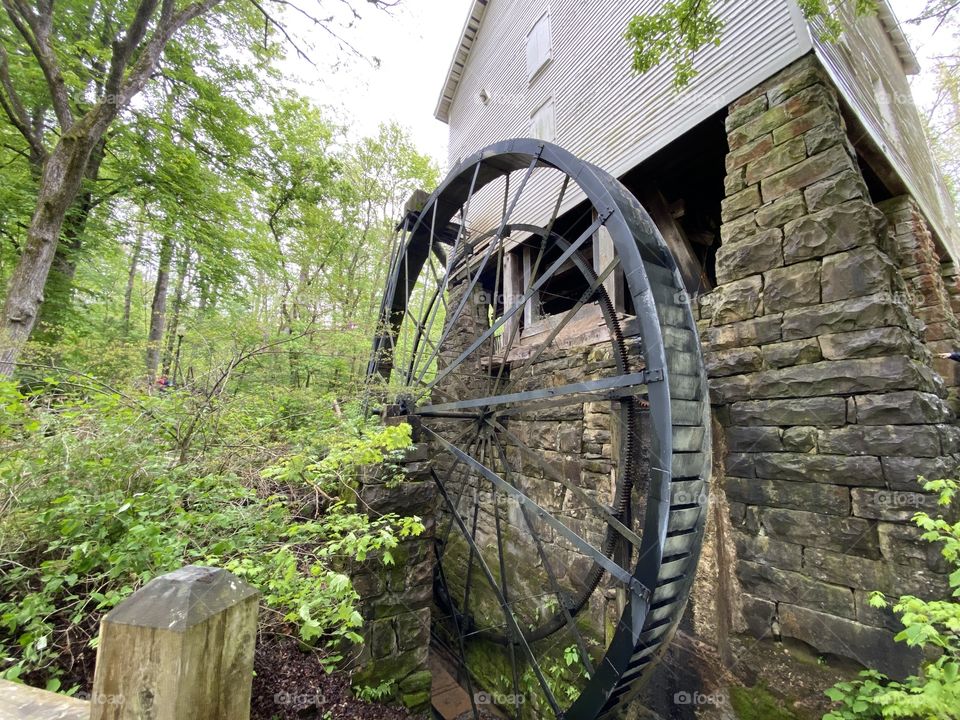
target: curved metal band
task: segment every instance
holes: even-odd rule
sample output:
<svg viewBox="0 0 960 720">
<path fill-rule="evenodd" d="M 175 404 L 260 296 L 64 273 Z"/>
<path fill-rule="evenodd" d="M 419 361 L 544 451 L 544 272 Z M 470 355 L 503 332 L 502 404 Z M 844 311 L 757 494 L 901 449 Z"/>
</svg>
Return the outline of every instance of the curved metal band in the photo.
<svg viewBox="0 0 960 720">
<path fill-rule="evenodd" d="M 663 381 L 649 383 L 648 390 L 652 422 L 649 436 L 650 474 L 641 545 L 632 577 L 646 588 L 656 588 L 665 582 L 663 567 L 675 488 L 674 423 L 670 380 L 691 378 L 687 392 L 704 433 L 700 453 L 685 464 L 678 478 L 698 480 L 703 486 L 709 476 L 710 453 L 708 392 L 696 325 L 675 261 L 653 221 L 628 190 L 613 177 L 555 145 L 532 139 L 514 139 L 494 144 L 461 162 L 431 196 L 409 236 L 404 263 L 397 263 L 381 308 L 381 332 L 376 339 L 369 373 L 389 374 L 391 361 L 382 359 L 391 337 L 403 320 L 405 297 L 398 297 L 395 289 L 413 285 L 420 274 L 431 247 L 430 239 L 441 234 L 472 195 L 499 177 L 531 166 L 553 168 L 568 175 L 582 190 L 610 233 L 636 313 L 642 337 L 642 351 L 649 371 L 662 370 Z M 635 693 L 639 673 L 661 649 L 675 629 L 693 577 L 705 516 L 703 501 L 700 513 L 683 532 L 695 534 L 677 598 L 678 608 L 668 623 L 658 621 L 655 633 L 650 624 L 651 602 L 640 596 L 630 597 L 613 639 L 584 692 L 565 714 L 566 718 L 595 718 L 604 716 Z M 672 303 L 680 324 L 667 327 L 659 310 Z M 680 352 L 664 344 L 667 333 L 683 333 Z"/>
</svg>

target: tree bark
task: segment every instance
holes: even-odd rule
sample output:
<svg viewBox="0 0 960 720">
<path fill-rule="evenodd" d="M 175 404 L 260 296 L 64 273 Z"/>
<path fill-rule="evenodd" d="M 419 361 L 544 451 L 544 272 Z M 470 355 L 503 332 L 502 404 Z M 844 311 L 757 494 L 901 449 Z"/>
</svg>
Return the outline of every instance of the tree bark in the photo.
<svg viewBox="0 0 960 720">
<path fill-rule="evenodd" d="M 94 185 L 98 179 L 105 153 L 105 137 L 94 146 L 88 161 L 78 196 L 66 215 L 60 240 L 57 247 L 44 291 L 44 301 L 40 311 L 37 330 L 39 341 L 49 345 L 55 345 L 60 341 L 64 324 L 68 322 L 73 300 L 73 285 L 80 253 L 83 248 L 85 231 L 91 214 L 97 202 L 94 191 Z"/>
<path fill-rule="evenodd" d="M 144 227 L 141 221 L 136 237 L 134 246 L 132 252 L 130 266 L 128 272 L 127 281 L 124 298 L 123 325 L 123 337 L 129 337 L 132 298 L 140 256 L 142 252 L 144 237 Z"/>
<path fill-rule="evenodd" d="M 187 275 L 190 250 L 188 246 L 181 252 L 178 262 L 178 275 L 170 321 L 167 331 L 166 346 L 163 361 L 163 374 L 169 378 L 173 361 L 182 308 L 184 300 L 185 279 Z"/>
<path fill-rule="evenodd" d="M 151 317 L 146 354 L 146 366 L 148 383 L 152 386 L 156 379 L 160 356 L 160 349 L 162 341 L 166 314 L 166 305 L 173 248 L 173 243 L 169 236 L 164 235 L 161 240 L 157 274 L 151 310 Z"/>
<path fill-rule="evenodd" d="M 18 263 L 9 282 L 0 325 L 0 378 L 12 376 L 17 361 L 35 326 L 66 215 L 78 195 L 92 153 L 119 112 L 142 90 L 153 74 L 167 45 L 175 33 L 192 20 L 208 11 L 223 0 L 196 0 L 177 11 L 176 0 L 140 0 L 130 24 L 114 42 L 102 99 L 79 119 L 74 116 L 68 85 L 59 66 L 57 53 L 51 42 L 53 2 L 45 2 L 35 9 L 24 3 L 0 0 L 14 28 L 22 36 L 43 73 L 52 106 L 60 128 L 60 138 L 44 162 L 35 208 Z M 47 154 L 43 144 L 28 127 L 29 119 L 10 79 L 7 52 L 0 52 L 0 107 L 41 156 Z"/>
<path fill-rule="evenodd" d="M 0 378 L 12 375 L 16 362 L 36 323 L 45 287 L 67 211 L 76 197 L 82 182 L 87 163 L 97 139 L 86 134 L 71 132 L 65 134 L 47 159 L 42 172 L 36 207 L 30 223 L 20 259 L 9 282 L 0 331 Z"/>
</svg>

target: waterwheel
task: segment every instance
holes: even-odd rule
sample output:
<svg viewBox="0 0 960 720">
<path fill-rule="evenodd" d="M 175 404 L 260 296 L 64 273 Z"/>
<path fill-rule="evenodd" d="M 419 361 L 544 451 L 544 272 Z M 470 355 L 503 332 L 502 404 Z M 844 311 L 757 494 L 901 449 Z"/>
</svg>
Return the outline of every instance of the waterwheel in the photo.
<svg viewBox="0 0 960 720">
<path fill-rule="evenodd" d="M 399 230 L 368 375 L 383 401 L 419 419 L 440 501 L 436 534 L 434 644 L 454 657 L 477 719 L 489 709 L 510 717 L 551 717 L 583 720 L 612 717 L 638 694 L 645 675 L 663 652 L 679 622 L 691 588 L 703 535 L 711 452 L 707 384 L 695 320 L 674 259 L 652 220 L 628 190 L 610 175 L 552 144 L 524 139 L 498 143 L 459 163 L 435 192 L 407 215 Z"/>
</svg>

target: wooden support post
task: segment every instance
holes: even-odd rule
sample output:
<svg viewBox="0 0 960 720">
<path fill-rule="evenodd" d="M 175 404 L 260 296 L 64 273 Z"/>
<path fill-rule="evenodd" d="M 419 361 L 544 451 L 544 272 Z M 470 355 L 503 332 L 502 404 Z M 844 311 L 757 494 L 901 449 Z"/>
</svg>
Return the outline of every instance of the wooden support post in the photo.
<svg viewBox="0 0 960 720">
<path fill-rule="evenodd" d="M 599 276 L 616 257 L 616 252 L 611 235 L 605 226 L 601 226 L 593 236 L 593 269 Z M 623 313 L 625 309 L 624 292 L 624 279 L 622 268 L 617 267 L 606 279 L 603 284 L 611 302 L 614 307 L 614 312 Z M 597 215 L 594 210 L 593 219 L 596 220 Z"/>
<path fill-rule="evenodd" d="M 654 189 L 648 189 L 637 197 L 663 236 L 677 263 L 688 295 L 693 298 L 711 291 L 713 287 L 680 223 L 671 214 L 669 205 L 661 193 Z"/>
<path fill-rule="evenodd" d="M 504 254 L 503 283 L 503 309 L 506 313 L 524 293 L 523 274 L 521 251 L 509 251 Z M 519 328 L 522 314 L 516 313 L 503 325 L 503 335 L 505 344 L 513 337 L 515 344 L 519 344 Z"/>
<path fill-rule="evenodd" d="M 259 592 L 224 569 L 190 566 L 157 578 L 119 605 L 102 620 L 94 684 L 90 720 L 245 720 L 249 719 Z"/>
<path fill-rule="evenodd" d="M 524 246 L 522 253 L 522 272 L 524 292 L 532 286 L 536 279 L 532 277 L 533 271 L 533 260 L 529 247 Z M 538 308 L 539 302 L 539 293 L 535 292 L 532 296 L 525 304 L 524 309 L 524 328 L 530 328 L 539 318 Z"/>
</svg>

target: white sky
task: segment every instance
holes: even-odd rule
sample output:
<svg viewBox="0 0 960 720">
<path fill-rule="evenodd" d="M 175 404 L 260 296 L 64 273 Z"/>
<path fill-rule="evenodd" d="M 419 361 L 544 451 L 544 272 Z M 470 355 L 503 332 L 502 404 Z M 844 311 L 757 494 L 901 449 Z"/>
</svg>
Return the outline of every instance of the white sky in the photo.
<svg viewBox="0 0 960 720">
<path fill-rule="evenodd" d="M 934 21 L 928 21 L 919 25 L 910 24 L 906 21 L 918 15 L 926 3 L 919 0 L 891 0 L 891 3 L 917 57 L 921 68 L 920 74 L 909 79 L 915 99 L 921 110 L 928 108 L 935 102 L 936 95 L 933 89 L 933 81 L 936 57 L 952 52 L 951 45 L 956 46 L 952 28 L 942 27 L 938 30 Z"/>
<path fill-rule="evenodd" d="M 333 109 L 337 116 L 348 122 L 355 137 L 375 134 L 380 123 L 394 120 L 407 127 L 418 149 L 434 157 L 442 167 L 446 167 L 447 147 L 447 125 L 435 119 L 433 113 L 472 0 L 405 0 L 388 12 L 367 8 L 362 0 L 353 0 L 363 17 L 355 27 L 344 30 L 343 34 L 363 55 L 381 58 L 379 69 L 361 60 L 349 60 L 338 69 L 330 70 L 331 63 L 347 54 L 330 47 L 327 55 L 311 52 L 316 68 L 301 62 L 291 64 L 302 80 L 299 88 L 317 102 Z M 326 37 L 314 35 L 316 45 L 331 45 Z"/>
<path fill-rule="evenodd" d="M 299 88 L 317 102 L 331 108 L 337 116 L 348 124 L 355 138 L 376 133 L 379 123 L 395 120 L 409 129 L 418 148 L 436 158 L 442 167 L 446 166 L 447 126 L 434 118 L 433 114 L 451 58 L 472 0 L 404 0 L 389 13 L 366 8 L 361 0 L 354 0 L 363 17 L 353 28 L 345 29 L 343 33 L 364 55 L 380 57 L 381 65 L 377 68 L 361 60 L 348 60 L 336 70 L 330 65 L 346 54 L 336 50 L 325 36 L 314 35 L 316 45 L 325 51 L 310 53 L 317 67 L 301 62 L 291 62 L 291 74 L 300 77 Z M 890 0 L 922 65 L 921 75 L 911 81 L 920 108 L 931 105 L 934 98 L 928 73 L 933 69 L 932 57 L 944 53 L 951 43 L 950 30 L 942 29 L 932 38 L 933 25 L 929 23 L 919 27 L 904 22 L 918 13 L 925 3 L 921 0 Z"/>
</svg>

